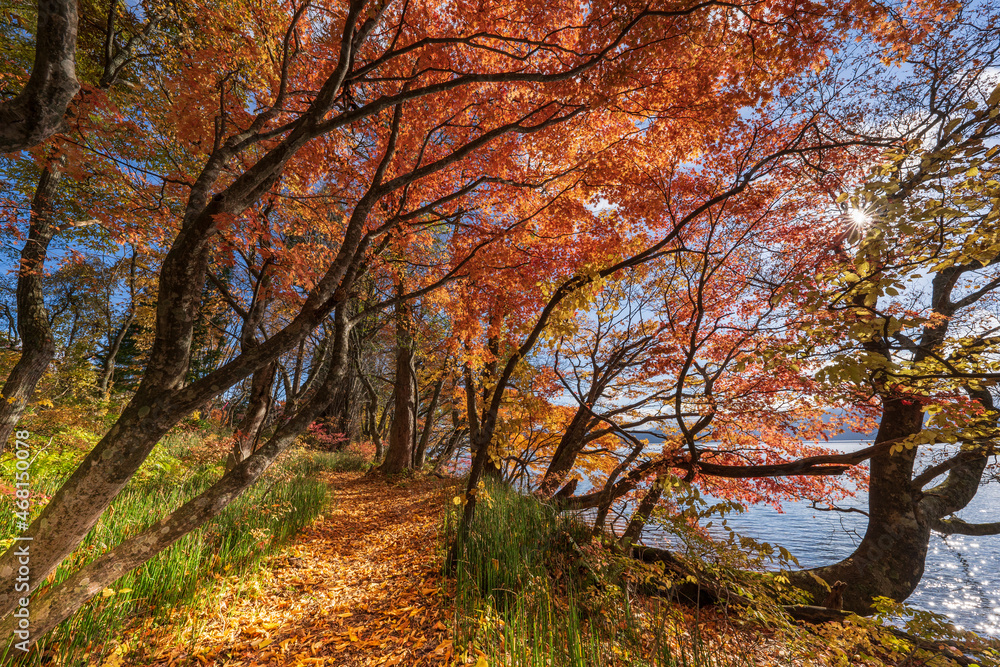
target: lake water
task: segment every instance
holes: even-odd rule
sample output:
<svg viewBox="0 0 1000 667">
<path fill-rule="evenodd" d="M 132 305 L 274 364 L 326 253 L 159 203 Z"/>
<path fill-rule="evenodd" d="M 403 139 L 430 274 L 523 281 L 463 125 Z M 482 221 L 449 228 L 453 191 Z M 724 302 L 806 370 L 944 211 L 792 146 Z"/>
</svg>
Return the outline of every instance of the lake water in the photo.
<svg viewBox="0 0 1000 667">
<path fill-rule="evenodd" d="M 917 589 L 905 602 L 911 606 L 945 615 L 958 627 L 1000 637 L 1000 536 L 971 537 L 958 535 L 945 537 L 932 532 L 923 577 Z M 752 505 L 743 514 L 730 514 L 726 521 L 734 531 L 757 540 L 785 547 L 796 557 L 802 567 L 815 567 L 834 563 L 850 555 L 865 532 L 867 518 L 861 514 L 815 510 L 808 502 L 784 502 L 781 513 L 767 505 Z M 986 523 L 1000 521 L 1000 483 L 983 484 L 975 499 L 957 515 L 970 523 Z M 640 541 L 650 546 L 671 547 L 671 538 L 650 525 Z M 838 502 L 838 507 L 867 509 L 867 494 L 860 490 L 855 496 Z M 826 443 L 832 450 L 849 451 L 868 444 L 842 441 Z M 577 489 L 578 494 L 586 493 L 591 487 L 585 475 Z M 452 473 L 459 473 L 469 465 L 467 460 L 455 467 Z M 616 523 L 619 534 L 627 521 L 627 515 Z M 725 536 L 717 520 L 712 532 L 719 528 L 719 536 Z"/>
<path fill-rule="evenodd" d="M 1000 637 L 1000 536 L 973 537 L 960 535 L 944 537 L 932 533 L 922 582 L 906 602 L 913 606 L 948 616 L 956 626 Z M 745 513 L 728 515 L 728 524 L 736 532 L 758 540 L 784 546 L 795 556 L 803 567 L 815 567 L 834 563 L 850 555 L 865 532 L 867 518 L 860 514 L 816 510 L 807 502 L 784 503 L 781 513 L 769 506 L 751 505 Z M 977 523 L 1000 521 L 1000 484 L 992 483 L 982 486 L 976 497 L 958 516 L 967 521 Z M 644 535 L 643 541 L 650 546 L 669 546 L 666 536 L 651 527 Z M 852 498 L 839 502 L 838 506 L 866 509 L 866 493 L 860 491 Z M 837 449 L 849 450 L 853 446 L 838 443 Z"/>
</svg>

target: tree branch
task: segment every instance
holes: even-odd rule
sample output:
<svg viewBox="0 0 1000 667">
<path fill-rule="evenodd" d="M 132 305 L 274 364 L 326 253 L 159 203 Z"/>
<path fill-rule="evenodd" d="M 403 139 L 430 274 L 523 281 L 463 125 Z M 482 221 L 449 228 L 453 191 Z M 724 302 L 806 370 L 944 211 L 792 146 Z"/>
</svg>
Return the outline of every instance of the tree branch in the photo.
<svg viewBox="0 0 1000 667">
<path fill-rule="evenodd" d="M 969 523 L 957 518 L 950 519 L 936 519 L 931 521 L 931 528 L 937 532 L 947 535 L 951 535 L 955 534 L 973 536 L 983 536 L 1000 534 L 1000 522 L 977 524 Z"/>
</svg>

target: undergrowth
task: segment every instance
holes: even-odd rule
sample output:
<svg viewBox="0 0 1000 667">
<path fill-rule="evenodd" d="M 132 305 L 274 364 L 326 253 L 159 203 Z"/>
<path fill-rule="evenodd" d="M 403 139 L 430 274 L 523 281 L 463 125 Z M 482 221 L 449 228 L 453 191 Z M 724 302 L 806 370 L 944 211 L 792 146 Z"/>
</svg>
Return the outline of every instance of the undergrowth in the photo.
<svg viewBox="0 0 1000 667">
<path fill-rule="evenodd" d="M 296 451 L 286 454 L 256 483 L 207 524 L 185 536 L 140 567 L 124 576 L 38 642 L 26 665 L 83 665 L 103 660 L 115 646 L 117 654 L 126 654 L 130 648 L 123 634 L 138 618 L 154 625 L 171 626 L 172 611 L 207 604 L 221 586 L 243 586 L 250 571 L 322 512 L 328 501 L 328 485 L 314 478 L 320 471 L 355 470 L 360 464 L 350 455 Z M 223 473 L 216 456 L 209 462 L 198 464 L 192 450 L 197 444 L 197 433 L 176 433 L 165 438 L 79 546 L 33 596 L 67 579 L 72 573 L 206 489 Z M 32 494 L 41 501 L 31 509 L 34 518 L 74 466 L 65 465 L 63 452 L 53 456 L 55 465 L 33 464 Z M 0 547 L 6 547 L 17 533 L 10 497 L 0 499 Z"/>
<path fill-rule="evenodd" d="M 729 646 L 724 649 L 701 633 L 700 626 L 676 606 L 662 600 L 639 600 L 627 561 L 590 542 L 588 529 L 540 502 L 508 488 L 499 486 L 481 489 L 475 517 L 465 540 L 459 546 L 454 576 L 456 583 L 456 641 L 471 655 L 481 653 L 504 664 L 520 667 L 646 666 L 667 667 L 733 667 L 751 664 Z M 455 505 L 445 518 L 444 538 L 447 545 L 455 538 L 461 508 Z"/>
<path fill-rule="evenodd" d="M 480 487 L 474 519 L 453 560 L 444 558 L 446 572 L 455 580 L 455 641 L 468 660 L 520 667 L 730 667 L 758 665 L 900 666 L 964 664 L 955 645 L 975 654 L 978 665 L 996 664 L 996 645 L 965 632 L 954 635 L 935 614 L 898 609 L 882 599 L 876 619 L 852 617 L 841 622 L 806 627 L 791 622 L 782 605 L 800 603 L 804 598 L 780 572 L 765 572 L 764 564 L 794 562 L 785 550 L 730 533 L 727 539 L 714 540 L 696 528 L 699 519 L 730 511 L 726 507 L 710 506 L 682 489 L 669 512 L 658 512 L 655 521 L 671 535 L 677 549 L 670 558 L 684 566 L 678 569 L 658 563 L 642 563 L 590 536 L 590 528 L 507 486 Z M 457 497 L 444 518 L 443 545 L 455 541 L 462 510 L 462 497 Z M 910 635 L 903 639 L 891 620 L 902 615 L 918 623 L 903 624 Z M 714 605 L 703 609 L 689 603 L 703 595 L 708 584 Z"/>
</svg>

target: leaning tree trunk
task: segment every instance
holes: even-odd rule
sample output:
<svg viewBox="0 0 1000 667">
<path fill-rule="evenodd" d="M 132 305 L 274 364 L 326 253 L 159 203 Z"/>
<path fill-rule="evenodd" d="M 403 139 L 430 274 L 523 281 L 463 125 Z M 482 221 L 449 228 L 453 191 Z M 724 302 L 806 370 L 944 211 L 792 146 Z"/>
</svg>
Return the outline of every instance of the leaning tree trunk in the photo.
<svg viewBox="0 0 1000 667">
<path fill-rule="evenodd" d="M 612 490 L 620 475 L 628 469 L 645 447 L 645 443 L 632 437 L 633 446 L 630 452 L 611 472 L 606 480 L 602 492 L 606 495 L 598 505 L 591 533 L 592 537 L 597 538 L 604 533 L 607 518 L 615 501 Z"/>
<path fill-rule="evenodd" d="M 432 474 L 438 474 L 443 467 L 451 458 L 456 449 L 458 444 L 467 433 L 467 429 L 463 428 L 455 428 L 447 438 L 447 441 L 434 461 L 431 471 Z"/>
<path fill-rule="evenodd" d="M 277 370 L 277 364 L 273 363 L 253 374 L 251 381 L 251 386 L 247 409 L 241 421 L 237 427 L 235 439 L 231 450 L 227 457 L 226 466 L 227 471 L 233 469 L 236 465 L 245 460 L 253 453 L 260 439 L 260 434 L 271 405 L 271 394 Z"/>
<path fill-rule="evenodd" d="M 397 307 L 396 326 L 396 356 L 394 390 L 393 395 L 394 409 L 388 445 L 385 455 L 385 459 L 378 469 L 382 474 L 398 474 L 410 467 L 412 440 L 415 426 L 413 417 L 415 402 L 413 367 L 414 354 L 409 326 L 408 307 L 404 304 Z"/>
<path fill-rule="evenodd" d="M 631 545 L 638 542 L 647 523 L 663 494 L 664 487 L 662 478 L 658 475 L 651 486 L 647 491 L 633 515 L 621 539 L 621 544 L 627 548 Z"/>
<path fill-rule="evenodd" d="M 591 426 L 592 414 L 589 409 L 580 406 L 562 436 L 537 492 L 540 496 L 549 497 L 555 494 L 575 465 L 578 456 L 585 446 L 587 432 Z"/>
<path fill-rule="evenodd" d="M 52 218 L 51 201 L 62 175 L 60 160 L 52 160 L 42 171 L 32 203 L 29 236 L 22 250 L 16 290 L 18 333 L 22 343 L 22 353 L 0 392 L 0 452 L 2 452 L 37 385 L 55 354 L 55 344 L 50 325 L 49 316 L 44 303 L 43 277 L 48 247 L 57 229 Z"/>
<path fill-rule="evenodd" d="M 815 574 L 831 585 L 839 580 L 848 583 L 843 595 L 844 609 L 865 614 L 871 614 L 873 597 L 882 596 L 904 601 L 918 585 L 923 574 L 931 527 L 919 509 L 920 491 L 913 489 L 912 482 L 916 452 L 915 447 L 895 454 L 885 451 L 872 458 L 869 488 L 869 521 L 865 535 L 853 555 L 839 563 L 794 574 L 792 582 L 812 593 L 817 603 L 827 592 L 810 574 Z M 900 399 L 887 400 L 875 443 L 913 435 L 921 431 L 923 415 L 919 403 L 908 404 Z"/>
<path fill-rule="evenodd" d="M 289 420 L 282 424 L 268 442 L 232 469 L 227 471 L 219 481 L 139 534 L 127 539 L 102 556 L 83 567 L 66 580 L 32 599 L 30 644 L 35 642 L 116 580 L 141 565 L 191 531 L 199 527 L 215 516 L 258 480 L 280 454 L 318 417 L 328 404 L 332 387 L 342 380 L 347 363 L 346 349 L 349 326 L 348 319 L 338 312 L 338 324 L 332 366 L 328 374 L 311 398 Z M 0 625 L 0 636 L 11 638 L 17 619 L 10 615 Z"/>
</svg>

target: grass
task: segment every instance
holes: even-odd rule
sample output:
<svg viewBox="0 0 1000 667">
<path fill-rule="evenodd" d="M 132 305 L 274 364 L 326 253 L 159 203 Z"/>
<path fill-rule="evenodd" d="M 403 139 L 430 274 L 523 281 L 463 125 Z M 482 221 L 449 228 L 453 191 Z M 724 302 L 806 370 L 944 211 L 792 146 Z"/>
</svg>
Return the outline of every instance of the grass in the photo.
<svg viewBox="0 0 1000 667">
<path fill-rule="evenodd" d="M 328 485 L 313 477 L 323 470 L 353 469 L 359 463 L 346 457 L 321 453 L 295 452 L 287 456 L 214 519 L 120 579 L 39 642 L 30 665 L 45 664 L 82 665 L 106 655 L 130 624 L 141 617 L 166 626 L 175 609 L 206 604 L 218 583 L 246 573 L 322 512 L 328 501 Z M 180 434 L 165 439 L 73 554 L 62 563 L 51 580 L 37 594 L 69 577 L 73 572 L 207 488 L 223 472 L 218 462 L 187 466 L 197 434 Z M 40 472 L 33 484 L 33 493 L 48 495 L 55 491 L 63 478 L 35 465 Z M 0 545 L 9 544 L 16 532 L 12 507 L 0 507 Z M 10 505 L 9 497 L 0 501 Z"/>
<path fill-rule="evenodd" d="M 291 469 L 298 474 L 305 475 L 310 475 L 320 471 L 341 472 L 364 472 L 370 469 L 372 462 L 360 453 L 346 448 L 344 451 L 330 452 L 314 451 L 306 452 L 296 458 L 291 465 Z"/>
<path fill-rule="evenodd" d="M 456 642 L 473 652 L 480 651 L 503 664 L 521 667 L 593 666 L 728 667 L 749 663 L 730 649 L 723 650 L 702 640 L 697 623 L 691 624 L 676 606 L 658 600 L 638 602 L 626 572 L 627 566 L 604 549 L 589 542 L 588 530 L 534 499 L 500 486 L 483 489 L 469 533 L 459 548 L 457 570 L 452 573 L 456 582 Z M 445 538 L 449 542 L 454 539 L 460 508 L 454 507 L 445 520 Z"/>
</svg>

